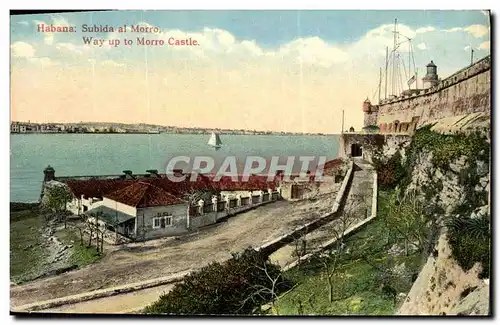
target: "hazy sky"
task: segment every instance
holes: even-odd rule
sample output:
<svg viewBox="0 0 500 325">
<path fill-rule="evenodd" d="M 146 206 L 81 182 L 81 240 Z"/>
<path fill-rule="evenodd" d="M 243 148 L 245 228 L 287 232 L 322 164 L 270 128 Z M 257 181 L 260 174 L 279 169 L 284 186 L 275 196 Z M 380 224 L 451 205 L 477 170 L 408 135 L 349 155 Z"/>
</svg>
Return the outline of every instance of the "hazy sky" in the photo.
<svg viewBox="0 0 500 325">
<path fill-rule="evenodd" d="M 386 45 L 392 48 L 394 18 L 398 19 L 399 32 L 412 40 L 419 78 L 424 75 L 426 63 L 433 59 L 442 78 L 470 63 L 470 49 L 474 48 L 476 59 L 489 54 L 490 38 L 488 16 L 480 11 L 157 11 L 104 12 L 11 16 L 11 120 L 46 122 L 112 121 L 130 123 L 148 123 L 168 125 L 334 133 L 340 132 L 342 109 L 345 109 L 345 127 L 353 126 L 358 130 L 364 121 L 360 103 L 367 97 L 376 103 L 379 68 L 384 66 Z M 76 33 L 37 33 L 38 24 L 75 27 Z M 115 27 L 114 33 L 82 32 L 82 24 Z M 171 37 L 178 39 L 190 38 L 198 42 L 200 46 L 170 46 L 166 43 Z M 130 25 L 155 26 L 162 32 L 145 34 L 131 32 Z M 137 44 L 137 37 L 165 41 L 165 46 L 142 46 Z M 84 45 L 83 36 L 104 39 L 104 47 Z M 119 39 L 122 43 L 117 47 L 108 46 L 108 40 Z M 130 29 L 125 33 L 118 33 L 118 27 L 125 24 Z M 133 46 L 124 45 L 124 39 L 133 40 Z M 401 51 L 407 51 L 408 44 L 402 44 Z"/>
</svg>

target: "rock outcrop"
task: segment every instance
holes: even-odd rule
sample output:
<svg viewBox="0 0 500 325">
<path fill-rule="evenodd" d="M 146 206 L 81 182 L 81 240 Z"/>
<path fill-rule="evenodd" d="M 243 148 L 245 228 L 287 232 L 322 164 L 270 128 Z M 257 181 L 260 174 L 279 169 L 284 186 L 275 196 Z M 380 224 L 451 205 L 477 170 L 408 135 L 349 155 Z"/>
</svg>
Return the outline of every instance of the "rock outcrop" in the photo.
<svg viewBox="0 0 500 325">
<path fill-rule="evenodd" d="M 464 272 L 462 269 L 451 256 L 451 251 L 445 235 L 441 235 L 436 249 L 436 253 L 430 256 L 412 287 L 403 304 L 398 311 L 398 315 L 455 315 L 459 314 L 468 315 L 488 315 L 489 311 L 489 281 L 482 280 L 477 277 L 482 268 L 478 262 L 471 270 Z"/>
</svg>

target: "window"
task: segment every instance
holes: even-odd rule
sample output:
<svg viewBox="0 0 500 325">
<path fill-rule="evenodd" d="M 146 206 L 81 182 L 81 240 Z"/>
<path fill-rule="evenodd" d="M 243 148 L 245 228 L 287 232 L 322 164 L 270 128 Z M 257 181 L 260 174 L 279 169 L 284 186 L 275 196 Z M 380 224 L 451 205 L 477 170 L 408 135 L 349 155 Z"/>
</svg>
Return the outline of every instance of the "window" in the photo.
<svg viewBox="0 0 500 325">
<path fill-rule="evenodd" d="M 169 213 L 163 212 L 165 213 L 157 213 L 155 217 L 153 219 L 153 228 L 164 228 L 172 225 L 172 217 Z"/>
</svg>

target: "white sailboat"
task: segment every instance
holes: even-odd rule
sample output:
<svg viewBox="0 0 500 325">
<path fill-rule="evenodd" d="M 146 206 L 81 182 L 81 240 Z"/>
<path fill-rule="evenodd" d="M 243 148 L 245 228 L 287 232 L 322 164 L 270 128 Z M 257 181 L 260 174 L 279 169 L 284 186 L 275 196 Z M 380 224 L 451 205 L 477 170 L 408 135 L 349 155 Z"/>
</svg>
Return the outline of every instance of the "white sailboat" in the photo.
<svg viewBox="0 0 500 325">
<path fill-rule="evenodd" d="M 220 148 L 222 144 L 222 141 L 221 141 L 218 133 L 212 132 L 211 136 L 208 142 L 208 145 L 212 146 L 216 148 Z"/>
</svg>

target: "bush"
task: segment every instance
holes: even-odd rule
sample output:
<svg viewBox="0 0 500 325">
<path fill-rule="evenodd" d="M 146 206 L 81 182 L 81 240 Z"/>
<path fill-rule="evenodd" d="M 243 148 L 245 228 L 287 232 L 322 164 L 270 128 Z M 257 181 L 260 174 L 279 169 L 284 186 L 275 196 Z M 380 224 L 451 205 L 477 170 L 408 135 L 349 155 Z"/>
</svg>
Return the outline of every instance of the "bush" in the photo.
<svg viewBox="0 0 500 325">
<path fill-rule="evenodd" d="M 479 261 L 482 265 L 483 269 L 479 276 L 481 278 L 489 278 L 490 270 L 490 249 L 491 239 L 489 217 L 474 219 L 463 217 L 458 217 L 447 223 L 448 230 L 448 240 L 452 250 L 452 255 L 465 272 L 469 270 Z"/>
<path fill-rule="evenodd" d="M 383 217 L 386 224 L 390 242 L 403 242 L 407 252 L 409 245 L 414 245 L 418 252 L 422 252 L 433 244 L 428 241 L 432 240 L 430 236 L 435 227 L 435 224 L 429 211 L 419 199 L 414 191 L 402 195 L 399 189 L 390 195 L 387 201 L 386 213 Z"/>
<path fill-rule="evenodd" d="M 199 314 L 251 314 L 255 308 L 273 300 L 276 296 L 272 294 L 271 289 L 275 280 L 274 294 L 278 294 L 290 287 L 290 283 L 282 277 L 279 267 L 271 263 L 258 252 L 249 248 L 240 254 L 233 254 L 233 258 L 223 264 L 213 263 L 184 278 L 183 282 L 178 284 L 168 293 L 160 296 L 159 300 L 146 308 L 143 312 L 151 314 L 176 314 L 180 315 Z"/>
<path fill-rule="evenodd" d="M 394 155 L 389 158 L 386 162 L 378 159 L 374 159 L 374 166 L 377 171 L 378 175 L 378 184 L 382 190 L 385 190 L 393 188 L 399 184 L 401 180 L 405 175 L 405 170 L 402 165 L 402 159 L 401 155 L 398 150 Z"/>
<path fill-rule="evenodd" d="M 426 149 L 433 152 L 432 162 L 436 166 L 447 170 L 451 162 L 463 155 L 467 156 L 471 160 L 478 160 L 489 161 L 490 149 L 490 145 L 483 134 L 476 132 L 468 135 L 460 134 L 442 134 L 431 130 L 433 125 L 428 125 L 417 130 L 413 138 L 409 151 L 413 153 L 421 152 Z"/>
</svg>

